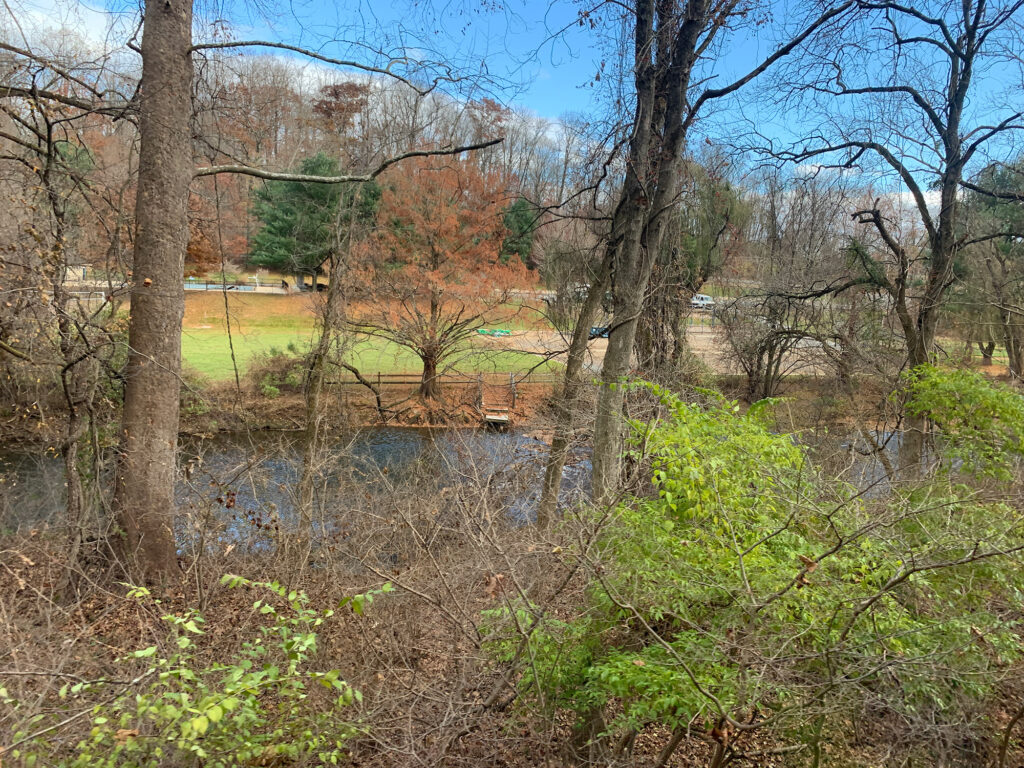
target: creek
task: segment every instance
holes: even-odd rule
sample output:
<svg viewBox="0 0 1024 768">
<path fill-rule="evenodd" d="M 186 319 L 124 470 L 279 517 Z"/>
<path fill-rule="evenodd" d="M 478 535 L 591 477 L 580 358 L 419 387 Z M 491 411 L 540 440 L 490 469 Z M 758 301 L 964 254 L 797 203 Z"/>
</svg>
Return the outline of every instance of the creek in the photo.
<svg viewBox="0 0 1024 768">
<path fill-rule="evenodd" d="M 328 509 L 330 497 L 356 488 L 363 496 L 383 499 L 384 494 L 404 491 L 435 495 L 447 487 L 470 481 L 492 485 L 501 494 L 511 522 L 525 522 L 533 516 L 547 445 L 513 430 L 376 427 L 338 433 L 327 447 L 318 474 L 317 495 Z M 239 521 L 272 518 L 286 525 L 293 523 L 302 461 L 296 434 L 287 432 L 257 431 L 216 435 L 208 438 L 182 437 L 179 449 L 179 476 L 175 497 L 183 518 L 193 519 L 212 510 L 228 525 L 228 536 Z M 59 519 L 64 503 L 65 487 L 62 464 L 58 457 L 21 452 L 0 452 L 0 531 L 25 529 Z M 565 469 L 565 501 L 588 492 L 590 467 L 586 454 L 577 454 Z"/>
</svg>

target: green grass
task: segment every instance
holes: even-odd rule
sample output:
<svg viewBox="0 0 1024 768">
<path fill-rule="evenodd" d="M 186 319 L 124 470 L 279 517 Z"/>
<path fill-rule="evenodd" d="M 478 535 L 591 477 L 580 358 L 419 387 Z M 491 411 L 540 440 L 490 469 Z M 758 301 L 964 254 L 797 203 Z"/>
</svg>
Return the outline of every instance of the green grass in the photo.
<svg viewBox="0 0 1024 768">
<path fill-rule="evenodd" d="M 206 330 L 184 330 L 182 337 L 182 359 L 186 367 L 213 381 L 233 380 L 234 374 L 228 337 L 223 329 Z M 244 376 L 256 356 L 269 352 L 273 348 L 284 351 L 291 343 L 300 350 L 308 349 L 312 340 L 310 329 L 303 333 L 293 330 L 252 329 L 243 331 L 233 331 L 233 343 L 240 374 Z"/>
<path fill-rule="evenodd" d="M 314 341 L 315 318 L 310 299 L 296 296 L 250 295 L 230 295 L 232 339 L 240 374 L 244 377 L 257 356 L 275 350 L 305 352 Z M 224 319 L 223 297 L 215 292 L 187 296 L 186 315 L 182 337 L 182 356 L 185 367 L 214 382 L 232 381 L 234 373 Z M 406 373 L 418 375 L 422 370 L 421 361 L 409 350 L 381 339 L 363 337 L 353 343 L 348 359 L 366 375 Z M 501 351 L 471 345 L 447 363 L 463 373 L 525 371 L 537 365 L 541 358 L 528 353 Z M 546 362 L 537 370 L 554 371 L 562 369 L 559 363 Z M 518 327 L 515 323 L 498 323 L 492 327 Z"/>
<path fill-rule="evenodd" d="M 227 334 L 221 329 L 185 330 L 182 337 L 182 351 L 183 361 L 187 368 L 214 382 L 233 380 L 234 374 Z M 234 330 L 233 342 L 240 373 L 244 377 L 255 358 L 274 349 L 283 351 L 291 347 L 301 352 L 309 349 L 312 342 L 312 329 L 256 329 Z M 420 361 L 410 350 L 380 339 L 364 339 L 354 343 L 348 359 L 366 375 L 406 373 L 418 375 L 422 369 Z M 462 372 L 521 372 L 536 366 L 540 360 L 539 356 L 512 351 L 496 351 L 471 348 L 456 356 L 455 367 Z M 560 370 L 560 364 L 547 361 L 537 371 L 550 372 Z"/>
</svg>

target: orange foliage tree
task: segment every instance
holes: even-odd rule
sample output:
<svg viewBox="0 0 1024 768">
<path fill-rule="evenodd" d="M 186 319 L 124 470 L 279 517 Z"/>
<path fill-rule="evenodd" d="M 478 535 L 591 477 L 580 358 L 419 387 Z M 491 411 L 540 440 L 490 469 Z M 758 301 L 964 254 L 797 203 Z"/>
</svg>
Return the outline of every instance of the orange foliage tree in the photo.
<svg viewBox="0 0 1024 768">
<path fill-rule="evenodd" d="M 501 322 L 510 289 L 528 279 L 526 267 L 517 259 L 502 259 L 501 246 L 506 233 L 502 215 L 507 196 L 497 174 L 483 173 L 471 161 L 422 158 L 395 167 L 383 180 L 377 231 L 362 246 L 367 267 L 363 272 L 372 307 L 350 323 L 358 331 L 390 341 L 412 351 L 422 362 L 421 396 L 434 399 L 441 393 L 437 376 L 469 346 L 469 340 L 485 322 Z"/>
</svg>

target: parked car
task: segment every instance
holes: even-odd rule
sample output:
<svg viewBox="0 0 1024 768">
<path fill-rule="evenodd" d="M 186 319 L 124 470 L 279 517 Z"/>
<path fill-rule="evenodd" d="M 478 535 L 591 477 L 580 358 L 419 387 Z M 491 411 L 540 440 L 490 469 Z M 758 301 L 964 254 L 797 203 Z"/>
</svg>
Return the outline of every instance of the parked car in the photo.
<svg viewBox="0 0 1024 768">
<path fill-rule="evenodd" d="M 712 296 L 702 294 L 695 294 L 691 299 L 691 309 L 713 310 L 715 306 L 715 302 Z"/>
</svg>

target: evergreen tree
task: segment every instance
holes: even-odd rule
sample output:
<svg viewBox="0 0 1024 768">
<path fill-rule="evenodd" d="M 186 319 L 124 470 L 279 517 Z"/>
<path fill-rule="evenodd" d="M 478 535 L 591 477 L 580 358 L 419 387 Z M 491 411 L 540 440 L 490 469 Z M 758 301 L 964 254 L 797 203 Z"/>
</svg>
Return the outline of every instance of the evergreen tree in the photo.
<svg viewBox="0 0 1024 768">
<path fill-rule="evenodd" d="M 339 240 L 337 227 L 345 227 L 345 217 L 338 218 L 338 205 L 348 208 L 359 185 L 353 184 L 324 184 L 289 181 L 270 181 L 254 192 L 253 211 L 262 223 L 262 228 L 253 239 L 249 257 L 250 264 L 292 274 L 301 282 L 307 274 L 312 276 L 314 284 L 335 245 Z M 322 152 L 303 160 L 298 171 L 305 175 L 330 176 L 339 174 L 338 160 Z M 380 194 L 379 188 L 369 181 L 358 199 L 356 216 L 363 221 L 374 216 Z"/>
<path fill-rule="evenodd" d="M 537 212 L 534 206 L 524 198 L 518 198 L 505 212 L 503 222 L 509 234 L 502 243 L 501 258 L 504 263 L 515 254 L 529 269 L 535 269 L 536 265 L 532 258 L 534 233 L 537 227 Z"/>
</svg>

